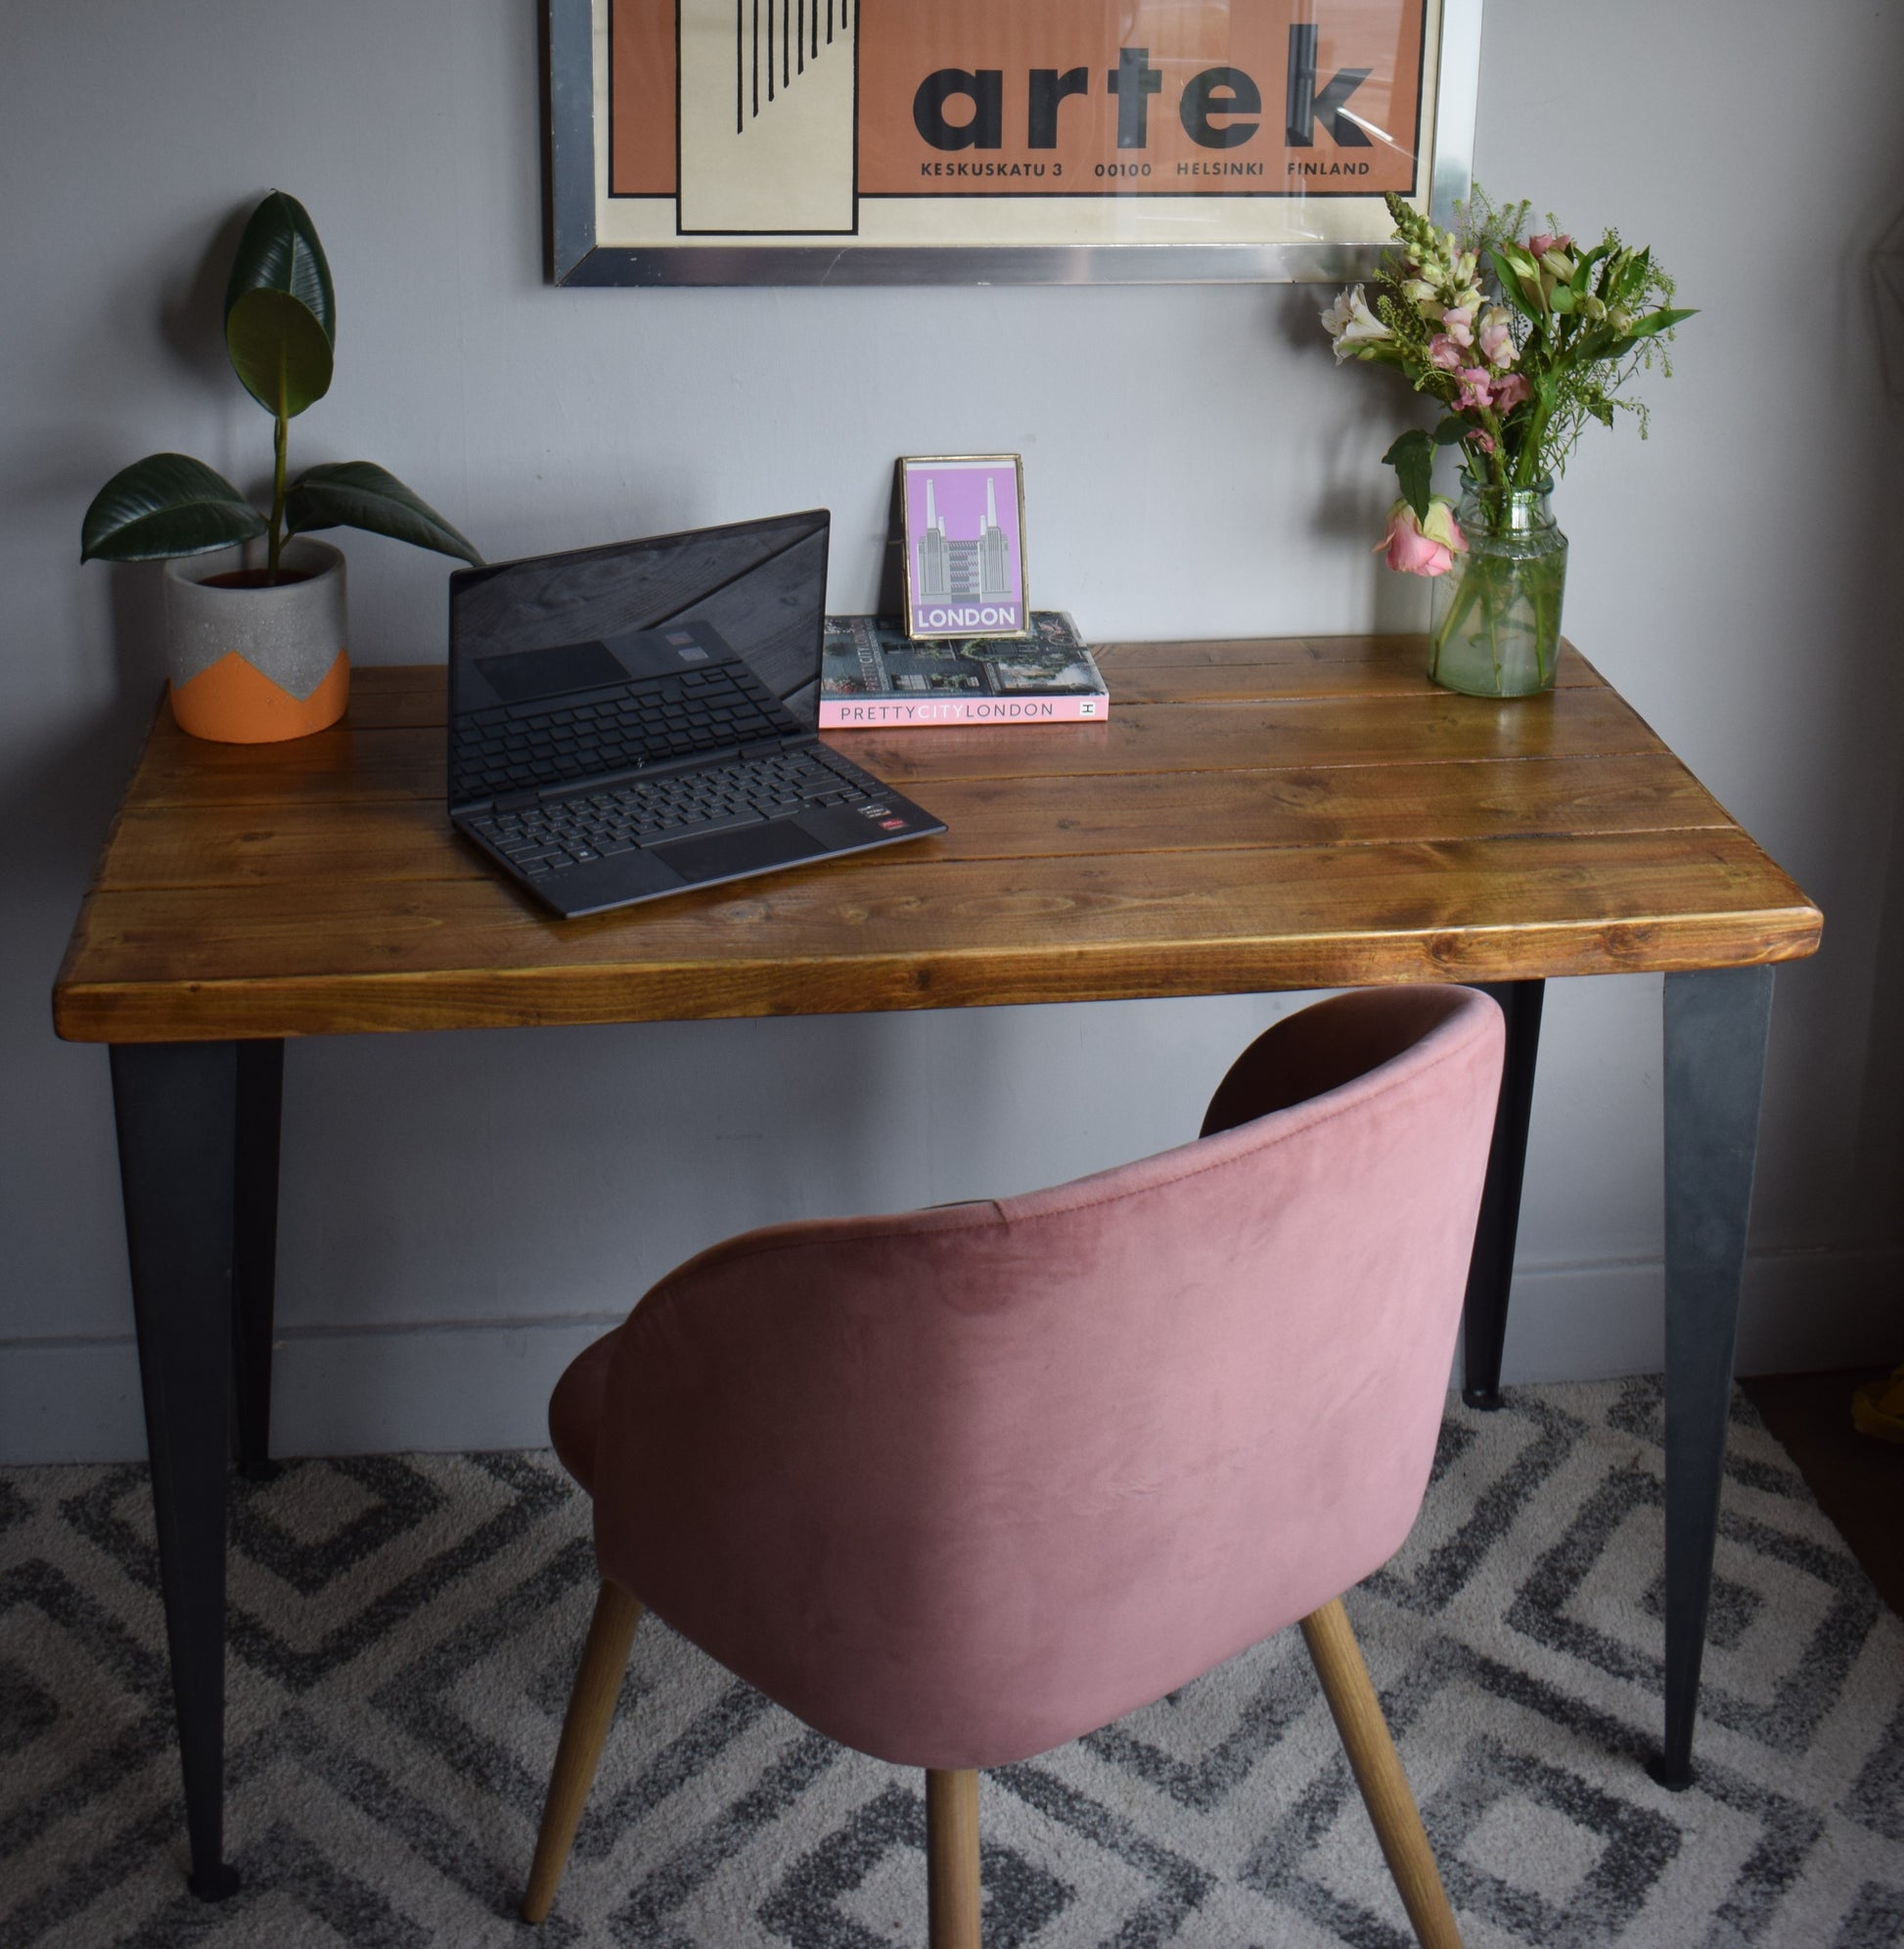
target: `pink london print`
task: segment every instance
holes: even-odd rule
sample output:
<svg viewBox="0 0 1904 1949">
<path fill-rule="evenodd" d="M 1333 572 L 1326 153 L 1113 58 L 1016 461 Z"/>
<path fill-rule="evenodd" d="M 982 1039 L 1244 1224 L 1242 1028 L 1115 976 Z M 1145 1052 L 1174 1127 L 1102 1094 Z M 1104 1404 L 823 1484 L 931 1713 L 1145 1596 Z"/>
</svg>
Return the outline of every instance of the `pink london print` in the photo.
<svg viewBox="0 0 1904 1949">
<path fill-rule="evenodd" d="M 909 460 L 903 461 L 909 633 L 916 638 L 1018 636 L 1026 632 L 1028 616 L 1020 521 L 1020 463 L 1015 456 Z"/>
</svg>

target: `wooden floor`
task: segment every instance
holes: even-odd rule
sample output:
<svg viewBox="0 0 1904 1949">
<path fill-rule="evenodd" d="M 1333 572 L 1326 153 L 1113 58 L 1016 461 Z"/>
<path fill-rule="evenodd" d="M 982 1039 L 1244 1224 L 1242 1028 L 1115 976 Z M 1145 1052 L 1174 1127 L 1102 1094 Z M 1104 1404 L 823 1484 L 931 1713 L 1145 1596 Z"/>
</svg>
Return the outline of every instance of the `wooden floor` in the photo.
<svg viewBox="0 0 1904 1949">
<path fill-rule="evenodd" d="M 1800 1470 L 1824 1511 L 1842 1535 L 1881 1596 L 1894 1610 L 1904 1614 L 1904 1445 L 1872 1438 L 1854 1430 L 1849 1410 L 1854 1386 L 1882 1376 L 1882 1370 L 1850 1370 L 1744 1380 L 1741 1387 Z"/>
</svg>

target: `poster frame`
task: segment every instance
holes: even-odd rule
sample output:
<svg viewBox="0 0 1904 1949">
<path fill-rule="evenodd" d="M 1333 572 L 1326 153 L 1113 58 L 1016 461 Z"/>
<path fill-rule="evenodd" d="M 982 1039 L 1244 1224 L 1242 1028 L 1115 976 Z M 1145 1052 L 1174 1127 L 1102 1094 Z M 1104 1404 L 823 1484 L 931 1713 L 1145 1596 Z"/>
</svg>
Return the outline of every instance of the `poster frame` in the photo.
<svg viewBox="0 0 1904 1949">
<path fill-rule="evenodd" d="M 675 243 L 629 248 L 597 241 L 599 148 L 595 126 L 597 37 L 593 0 L 543 0 L 543 27 L 546 273 L 552 284 L 574 287 L 736 286 L 1124 285 L 1186 283 L 1337 283 L 1374 275 L 1382 238 L 1356 243 L 1300 243 L 1023 246 L 1020 245 L 812 246 Z M 1430 216 L 1445 226 L 1471 186 L 1480 59 L 1482 0 L 1441 0 L 1431 153 L 1425 159 Z"/>
</svg>

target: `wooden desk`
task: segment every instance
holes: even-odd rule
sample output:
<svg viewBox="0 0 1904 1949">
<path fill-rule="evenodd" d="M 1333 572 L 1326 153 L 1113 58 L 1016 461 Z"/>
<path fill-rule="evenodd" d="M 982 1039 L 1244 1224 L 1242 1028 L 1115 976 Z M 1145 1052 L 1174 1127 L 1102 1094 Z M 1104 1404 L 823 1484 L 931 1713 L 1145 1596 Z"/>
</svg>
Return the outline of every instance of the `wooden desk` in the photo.
<svg viewBox="0 0 1904 1949">
<path fill-rule="evenodd" d="M 1665 970 L 1668 1418 L 1666 1718 L 1661 1777 L 1683 1784 L 1690 1758 L 1774 963 L 1814 951 L 1822 917 L 1606 683 L 1570 650 L 1552 697 L 1495 705 L 1432 689 L 1419 639 L 1339 638 L 1119 646 L 1102 656 L 1114 705 L 1106 724 L 839 735 L 857 759 L 947 820 L 942 839 L 573 923 L 546 919 L 459 847 L 443 819 L 444 686 L 440 667 L 358 670 L 346 722 L 291 746 L 224 748 L 185 739 L 162 708 L 104 853 L 54 993 L 59 1033 L 111 1044 L 135 1309 L 197 1889 L 221 1892 L 225 1483 L 228 1437 L 242 1467 L 266 1469 L 282 1039 L 294 1035 L 1039 1003 L 1438 980 L 1486 983 L 1509 1009 L 1510 1057 L 1468 1303 L 1467 1398 L 1495 1399 L 1544 978 Z"/>
</svg>

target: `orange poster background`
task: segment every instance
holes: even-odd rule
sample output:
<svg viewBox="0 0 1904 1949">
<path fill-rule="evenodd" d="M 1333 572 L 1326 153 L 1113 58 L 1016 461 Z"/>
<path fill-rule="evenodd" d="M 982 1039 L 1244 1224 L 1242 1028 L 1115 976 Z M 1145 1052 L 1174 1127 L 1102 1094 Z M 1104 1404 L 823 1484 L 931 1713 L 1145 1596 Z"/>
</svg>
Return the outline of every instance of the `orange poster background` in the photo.
<svg viewBox="0 0 1904 1949">
<path fill-rule="evenodd" d="M 860 40 L 859 191 L 862 196 L 1235 194 L 1413 191 L 1423 23 L 1422 0 L 867 0 Z M 1344 67 L 1373 69 L 1348 98 L 1347 109 L 1395 140 L 1344 150 L 1318 124 L 1313 149 L 1287 149 L 1283 137 L 1291 24 L 1308 20 L 1319 23 L 1318 87 Z M 1003 70 L 1003 143 L 998 149 L 940 151 L 923 140 L 913 120 L 914 95 L 924 77 L 941 68 Z M 1230 122 L 1257 121 L 1256 134 L 1234 148 L 1207 148 L 1189 138 L 1178 113 L 1186 82 L 1213 66 L 1240 68 L 1257 84 L 1261 113 Z M 1117 148 L 1118 99 L 1105 86 L 1122 48 L 1144 48 L 1162 84 L 1148 99 L 1147 144 L 1142 150 Z M 1063 101 L 1057 113 L 1057 148 L 1032 150 L 1025 143 L 1030 69 L 1088 69 L 1089 93 Z M 1045 163 L 1043 179 L 922 176 L 922 162 Z M 1347 179 L 1290 177 L 1285 164 L 1292 159 L 1369 162 L 1370 173 Z M 1261 177 L 1179 176 L 1179 163 L 1261 162 Z M 1105 179 L 1098 165 L 1150 163 L 1148 179 Z M 962 97 L 948 106 L 948 120 L 968 120 L 972 105 Z"/>
<path fill-rule="evenodd" d="M 610 11 L 610 195 L 673 197 L 677 191 L 676 99 L 677 87 L 676 10 L 672 0 L 612 0 Z"/>
<path fill-rule="evenodd" d="M 1234 195 L 1415 193 L 1424 20 L 1423 0 L 865 0 L 858 25 L 860 196 Z M 676 56 L 674 0 L 611 0 L 610 193 L 618 196 L 674 196 L 676 189 Z M 1318 88 L 1343 68 L 1373 70 L 1347 99 L 1346 108 L 1378 133 L 1367 148 L 1339 148 L 1319 122 L 1312 149 L 1287 149 L 1283 136 L 1291 24 L 1308 20 L 1318 23 Z M 943 68 L 1003 72 L 1002 147 L 942 151 L 925 142 L 913 121 L 913 98 L 925 77 Z M 1178 114 L 1185 84 L 1204 68 L 1240 68 L 1256 82 L 1262 106 L 1256 134 L 1234 148 L 1206 148 L 1190 139 Z M 1122 48 L 1145 48 L 1162 86 L 1148 98 L 1148 144 L 1142 151 L 1117 149 L 1117 99 L 1105 85 Z M 1029 70 L 1087 68 L 1090 93 L 1065 100 L 1057 112 L 1058 148 L 1026 147 Z M 1037 178 L 922 174 L 922 163 L 1045 164 Z M 1179 163 L 1260 162 L 1260 176 L 1179 175 Z M 1291 175 L 1295 162 L 1368 162 L 1366 176 Z M 1150 163 L 1148 178 L 1100 177 L 1099 165 Z M 966 120 L 972 105 L 961 97 L 946 108 L 949 120 Z"/>
</svg>

